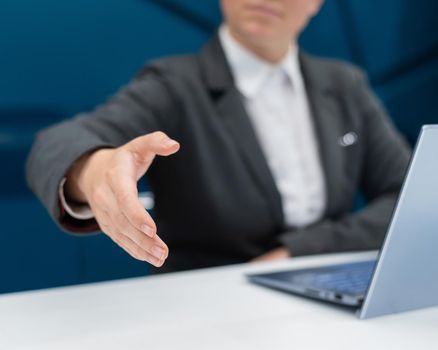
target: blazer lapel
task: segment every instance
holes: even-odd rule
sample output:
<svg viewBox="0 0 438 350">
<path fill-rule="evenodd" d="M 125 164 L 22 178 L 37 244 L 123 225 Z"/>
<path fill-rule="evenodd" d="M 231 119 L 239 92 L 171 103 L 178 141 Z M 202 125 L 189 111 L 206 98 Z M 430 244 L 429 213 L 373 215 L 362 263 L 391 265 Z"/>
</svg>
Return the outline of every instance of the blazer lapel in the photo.
<svg viewBox="0 0 438 350">
<path fill-rule="evenodd" d="M 206 84 L 209 89 L 212 96 L 216 103 L 217 110 L 234 142 L 237 150 L 240 154 L 252 177 L 257 186 L 266 199 L 277 226 L 282 227 L 284 224 L 281 198 L 253 128 L 242 101 L 241 95 L 235 86 L 234 81 L 223 51 L 217 36 L 210 41 L 201 53 L 200 58 Z"/>
<path fill-rule="evenodd" d="M 257 138 L 252 125 L 241 101 L 241 97 L 236 89 L 229 89 L 218 102 L 217 107 L 235 143 L 255 182 L 268 201 L 268 205 L 274 217 L 277 224 L 283 226 L 283 216 L 281 198 Z"/>
<path fill-rule="evenodd" d="M 338 142 L 339 138 L 343 133 L 344 126 L 341 119 L 342 112 L 335 89 L 331 87 L 331 82 L 317 62 L 313 62 L 312 58 L 302 53 L 300 55 L 300 62 L 305 83 L 310 107 L 312 113 L 319 150 L 320 158 L 325 176 L 327 202 L 325 216 L 332 216 L 336 211 L 337 204 L 337 199 L 342 196 L 345 180 L 343 176 L 344 163 L 345 161 L 343 151 Z"/>
<path fill-rule="evenodd" d="M 204 47 L 199 57 L 206 85 L 217 105 L 217 109 L 223 120 L 256 184 L 265 197 L 276 223 L 280 227 L 284 225 L 284 221 L 281 198 L 244 106 L 240 95 L 235 86 L 233 78 L 217 35 Z M 321 65 L 308 55 L 300 53 L 300 62 L 309 102 L 314 122 L 320 157 L 324 173 L 327 203 L 324 217 L 329 217 L 336 213 L 337 203 L 344 190 L 345 179 L 343 171 L 345 161 L 343 151 L 338 142 L 339 138 L 343 133 L 345 126 L 342 120 L 342 111 L 335 88 Z"/>
</svg>

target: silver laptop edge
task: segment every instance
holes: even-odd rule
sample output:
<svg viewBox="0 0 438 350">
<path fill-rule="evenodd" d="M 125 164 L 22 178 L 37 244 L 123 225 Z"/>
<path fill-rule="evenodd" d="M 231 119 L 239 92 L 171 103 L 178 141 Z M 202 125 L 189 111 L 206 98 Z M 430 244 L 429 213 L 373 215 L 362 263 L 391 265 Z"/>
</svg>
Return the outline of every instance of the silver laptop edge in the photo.
<svg viewBox="0 0 438 350">
<path fill-rule="evenodd" d="M 422 129 L 410 163 L 382 249 L 367 293 L 359 315 L 360 319 L 365 319 L 384 315 L 438 305 L 438 155 L 438 125 L 425 125 Z"/>
</svg>

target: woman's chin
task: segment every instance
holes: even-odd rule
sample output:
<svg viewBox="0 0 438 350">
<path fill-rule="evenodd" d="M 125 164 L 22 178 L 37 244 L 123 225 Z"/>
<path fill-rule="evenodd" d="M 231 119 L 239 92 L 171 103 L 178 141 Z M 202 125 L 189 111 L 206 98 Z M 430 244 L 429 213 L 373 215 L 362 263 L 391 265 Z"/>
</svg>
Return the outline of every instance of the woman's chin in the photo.
<svg viewBox="0 0 438 350">
<path fill-rule="evenodd" d="M 246 38 L 252 42 L 258 42 L 256 41 L 264 42 L 268 42 L 276 39 L 275 31 L 271 26 L 267 26 L 266 24 L 255 22 L 257 23 L 250 23 L 244 28 L 243 33 Z"/>
</svg>

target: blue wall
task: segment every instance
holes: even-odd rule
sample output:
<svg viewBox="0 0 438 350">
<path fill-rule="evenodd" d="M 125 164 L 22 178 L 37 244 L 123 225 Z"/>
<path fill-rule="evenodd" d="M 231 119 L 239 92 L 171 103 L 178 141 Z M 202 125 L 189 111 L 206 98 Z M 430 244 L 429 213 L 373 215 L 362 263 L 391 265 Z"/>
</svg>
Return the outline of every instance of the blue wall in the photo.
<svg viewBox="0 0 438 350">
<path fill-rule="evenodd" d="M 0 160 L 3 168 L 0 174 L 0 215 L 2 223 L 0 231 L 0 292 L 39 288 L 147 274 L 147 265 L 132 259 L 102 235 L 86 238 L 71 237 L 60 232 L 50 220 L 42 207 L 30 193 L 24 183 L 24 161 L 36 130 L 55 121 L 70 117 L 78 112 L 92 108 L 127 82 L 146 60 L 164 55 L 196 51 L 208 38 L 220 20 L 217 0 L 92 0 L 59 1 L 51 0 L 0 0 Z M 360 65 L 368 72 L 372 83 L 397 124 L 412 143 L 422 123 L 438 123 L 438 115 L 434 103 L 438 98 L 438 2 L 434 0 L 327 0 L 322 10 L 301 37 L 301 46 L 312 53 L 345 59 Z"/>
</svg>

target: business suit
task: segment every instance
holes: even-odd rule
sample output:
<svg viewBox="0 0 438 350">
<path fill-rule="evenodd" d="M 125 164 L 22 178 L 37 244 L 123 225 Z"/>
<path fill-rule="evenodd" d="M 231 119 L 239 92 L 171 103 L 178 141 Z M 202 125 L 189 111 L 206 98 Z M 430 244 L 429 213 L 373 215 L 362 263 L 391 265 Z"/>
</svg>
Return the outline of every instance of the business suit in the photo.
<svg viewBox="0 0 438 350">
<path fill-rule="evenodd" d="M 29 158 L 27 170 L 29 184 L 48 209 L 53 218 L 64 228 L 74 232 L 96 229 L 95 222 L 79 222 L 60 211 L 57 192 L 60 181 L 75 160 L 87 151 L 102 147 L 117 147 L 141 135 L 158 130 L 163 131 L 181 143 L 181 151 L 168 158 L 158 158 L 146 174 L 156 197 L 155 210 L 159 234 L 169 246 L 171 253 L 165 265 L 168 271 L 247 261 L 281 244 L 286 245 L 294 256 L 327 252 L 377 248 L 381 243 L 409 159 L 409 149 L 387 118 L 384 111 L 370 91 L 362 74 L 354 67 L 334 61 L 321 60 L 301 53 L 300 60 L 314 122 L 326 182 L 327 202 L 323 220 L 307 228 L 285 228 L 280 196 L 234 82 L 219 41 L 216 36 L 198 55 L 167 58 L 148 64 L 131 83 L 106 103 L 94 111 L 50 128 L 40 133 Z M 359 213 L 350 214 L 359 187 L 371 204 Z M 342 143 L 339 138 L 349 133 L 358 137 L 352 144 Z"/>
</svg>

